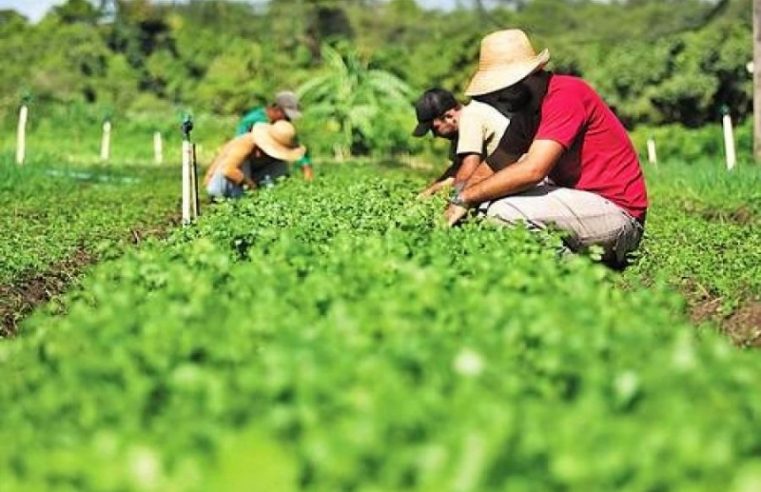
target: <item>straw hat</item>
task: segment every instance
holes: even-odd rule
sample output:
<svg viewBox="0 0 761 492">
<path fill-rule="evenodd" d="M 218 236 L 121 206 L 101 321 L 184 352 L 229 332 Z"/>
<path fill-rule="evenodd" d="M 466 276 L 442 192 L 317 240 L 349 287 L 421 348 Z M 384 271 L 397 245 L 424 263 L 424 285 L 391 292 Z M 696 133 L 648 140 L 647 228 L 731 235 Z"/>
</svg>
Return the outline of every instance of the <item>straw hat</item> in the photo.
<svg viewBox="0 0 761 492">
<path fill-rule="evenodd" d="M 255 124 L 251 131 L 256 145 L 264 152 L 268 155 L 277 159 L 287 161 L 294 161 L 300 159 L 306 153 L 306 147 L 297 145 L 295 129 L 291 123 L 283 119 L 272 124 L 264 123 L 259 123 Z"/>
<path fill-rule="evenodd" d="M 510 29 L 491 33 L 483 38 L 481 43 L 478 69 L 464 93 L 468 96 L 476 96 L 490 93 L 513 85 L 546 65 L 550 57 L 549 51 L 546 49 L 537 55 L 527 36 L 521 29 Z"/>
</svg>

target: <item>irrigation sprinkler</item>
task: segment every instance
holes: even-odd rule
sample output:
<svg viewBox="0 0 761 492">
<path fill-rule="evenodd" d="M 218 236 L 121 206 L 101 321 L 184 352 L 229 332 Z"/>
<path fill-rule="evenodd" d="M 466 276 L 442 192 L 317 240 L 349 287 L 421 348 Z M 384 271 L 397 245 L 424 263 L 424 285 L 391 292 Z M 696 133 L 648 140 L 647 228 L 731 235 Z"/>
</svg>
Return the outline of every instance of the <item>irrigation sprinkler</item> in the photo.
<svg viewBox="0 0 761 492">
<path fill-rule="evenodd" d="M 17 164 L 21 165 L 24 164 L 25 159 L 26 141 L 26 127 L 28 116 L 28 108 L 26 104 L 24 104 L 20 107 L 17 134 L 17 139 L 16 160 Z"/>
<path fill-rule="evenodd" d="M 185 226 L 189 225 L 198 217 L 200 209 L 198 195 L 197 170 L 195 144 L 192 143 L 190 134 L 193 129 L 193 125 L 192 118 L 187 114 L 182 123 L 181 127 L 183 135 L 182 148 L 182 224 Z"/>
<path fill-rule="evenodd" d="M 103 124 L 102 131 L 102 139 L 101 144 L 100 157 L 101 161 L 105 162 L 109 160 L 110 154 L 110 146 L 111 132 L 112 126 L 110 120 L 106 119 Z"/>
<path fill-rule="evenodd" d="M 723 119 L 722 117 L 723 126 L 724 140 L 726 163 L 727 170 L 731 171 L 736 164 L 736 155 L 735 146 L 731 116 L 728 109 L 725 105 L 722 109 Z"/>
</svg>

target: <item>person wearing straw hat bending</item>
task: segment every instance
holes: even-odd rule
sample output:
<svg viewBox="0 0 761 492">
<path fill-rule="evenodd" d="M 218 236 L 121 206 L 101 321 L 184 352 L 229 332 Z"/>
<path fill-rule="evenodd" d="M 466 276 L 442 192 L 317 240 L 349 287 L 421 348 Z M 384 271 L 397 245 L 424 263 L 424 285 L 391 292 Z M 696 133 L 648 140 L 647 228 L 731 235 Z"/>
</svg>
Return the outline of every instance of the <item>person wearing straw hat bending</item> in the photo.
<svg viewBox="0 0 761 492">
<path fill-rule="evenodd" d="M 243 135 L 251 131 L 254 125 L 258 123 L 273 123 L 283 120 L 294 122 L 302 116 L 299 106 L 298 96 L 294 92 L 288 91 L 281 91 L 276 94 L 274 102 L 266 106 L 259 106 L 251 109 L 241 118 L 236 128 L 236 136 Z M 308 153 L 293 163 L 294 167 L 302 170 L 303 175 L 306 180 L 311 181 L 314 176 L 312 166 L 311 158 Z"/>
<path fill-rule="evenodd" d="M 479 67 L 466 90 L 466 94 L 490 105 L 503 107 L 512 115 L 511 122 L 496 150 L 487 160 L 493 166 L 502 168 L 496 172 L 483 163 L 468 181 L 464 189 L 452 196 L 446 215 L 450 226 L 462 219 L 470 208 L 498 222 L 509 224 L 522 222 L 533 228 L 556 227 L 566 232 L 566 245 L 575 252 L 596 244 L 604 249 L 603 261 L 616 266 L 625 265 L 627 254 L 637 248 L 643 233 L 648 202 L 645 182 L 636 152 L 622 124 L 594 90 L 580 78 L 553 74 L 543 69 L 550 57 L 546 49 L 537 55 L 524 31 L 513 29 L 494 32 L 484 37 L 481 43 Z"/>
<path fill-rule="evenodd" d="M 282 176 L 286 176 L 288 170 L 284 161 L 294 161 L 304 156 L 306 149 L 296 143 L 294 125 L 283 120 L 271 124 L 265 123 L 257 123 L 249 133 L 236 137 L 225 144 L 207 171 L 203 182 L 211 198 L 237 198 L 243 195 L 246 188 L 253 190 L 263 184 L 267 185 Z"/>
<path fill-rule="evenodd" d="M 457 101 L 451 92 L 438 88 L 433 88 L 426 91 L 418 100 L 415 105 L 416 114 L 418 122 L 412 134 L 416 137 L 422 137 L 430 131 L 434 136 L 451 140 L 450 155 L 451 164 L 440 177 L 420 193 L 421 197 L 431 196 L 447 186 L 452 185 L 459 190 L 482 161 L 495 150 L 509 123 L 508 118 L 491 106 L 477 101 L 472 101 L 464 106 Z"/>
</svg>

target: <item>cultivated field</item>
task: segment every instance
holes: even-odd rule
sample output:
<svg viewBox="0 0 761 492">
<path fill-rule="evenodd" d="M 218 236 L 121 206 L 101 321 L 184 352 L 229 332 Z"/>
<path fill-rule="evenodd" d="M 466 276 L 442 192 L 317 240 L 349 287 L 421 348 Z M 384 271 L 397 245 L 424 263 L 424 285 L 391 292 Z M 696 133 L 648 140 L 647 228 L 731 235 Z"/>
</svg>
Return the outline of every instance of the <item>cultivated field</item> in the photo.
<svg viewBox="0 0 761 492">
<path fill-rule="evenodd" d="M 43 306 L 21 324 L 18 335 L 0 342 L 0 443 L 0 471 L 4 490 L 576 490 L 753 490 L 761 479 L 757 462 L 761 441 L 761 398 L 757 390 L 761 364 L 757 352 L 736 346 L 759 344 L 761 171 L 744 167 L 729 175 L 716 164 L 667 163 L 647 170 L 653 202 L 642 256 L 624 273 L 611 272 L 587 257 L 557 256 L 557 238 L 475 222 L 450 230 L 438 222 L 444 199 L 420 202 L 413 197 L 427 180 L 416 172 L 366 163 L 320 164 L 313 184 L 295 179 L 237 202 L 205 207 L 198 225 L 181 230 L 169 220 L 177 208 L 179 185 L 177 170 L 83 168 L 110 180 L 55 176 L 42 179 L 47 185 L 29 188 L 50 165 L 31 165 L 19 171 L 6 162 L 2 171 L 16 185 L 2 188 L 0 222 L 12 241 L 1 271 L 5 288 L 16 289 L 37 272 L 55 272 L 82 254 L 97 263 L 63 297 Z"/>
</svg>

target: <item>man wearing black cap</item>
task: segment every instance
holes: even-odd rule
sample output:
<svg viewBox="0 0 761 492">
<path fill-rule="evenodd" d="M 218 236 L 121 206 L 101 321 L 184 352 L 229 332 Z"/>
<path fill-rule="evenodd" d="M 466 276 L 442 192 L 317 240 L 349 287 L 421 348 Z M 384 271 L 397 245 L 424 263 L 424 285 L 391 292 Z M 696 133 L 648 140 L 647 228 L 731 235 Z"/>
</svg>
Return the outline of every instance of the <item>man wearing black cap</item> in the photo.
<svg viewBox="0 0 761 492">
<path fill-rule="evenodd" d="M 495 150 L 510 121 L 504 115 L 490 105 L 474 101 L 465 106 L 461 105 L 449 91 L 437 87 L 426 91 L 418 100 L 415 105 L 418 123 L 412 134 L 416 137 L 421 137 L 430 131 L 435 136 L 451 140 L 450 159 L 452 163 L 438 179 L 421 193 L 421 196 L 430 196 L 446 186 L 452 185 L 458 188 L 463 186 L 482 162 Z"/>
</svg>

